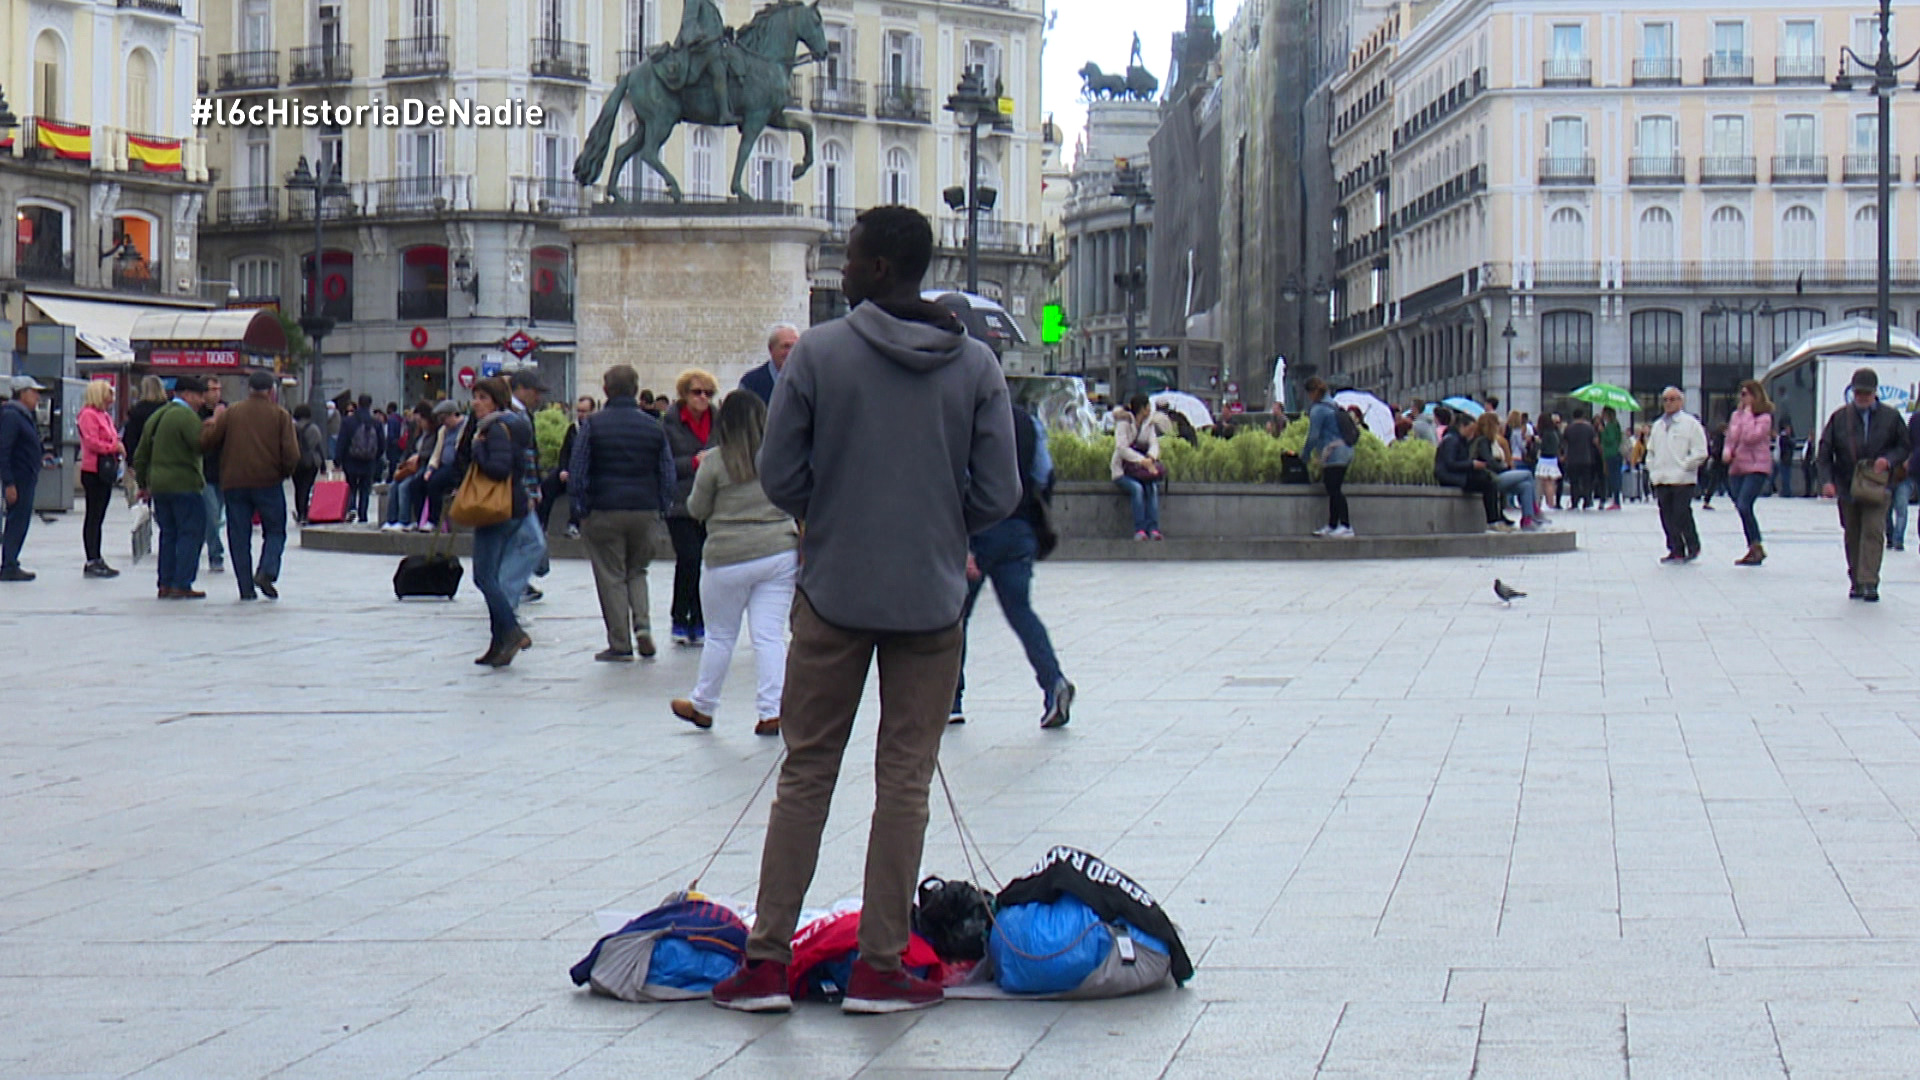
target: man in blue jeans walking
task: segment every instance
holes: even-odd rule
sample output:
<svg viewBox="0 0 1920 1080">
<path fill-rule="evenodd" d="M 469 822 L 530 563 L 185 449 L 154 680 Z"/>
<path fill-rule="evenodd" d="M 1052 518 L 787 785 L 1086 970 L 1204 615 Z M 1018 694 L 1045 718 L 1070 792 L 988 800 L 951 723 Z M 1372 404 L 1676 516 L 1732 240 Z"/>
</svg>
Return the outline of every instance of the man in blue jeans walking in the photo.
<svg viewBox="0 0 1920 1080">
<path fill-rule="evenodd" d="M 1021 505 L 1011 517 L 970 538 L 968 566 L 968 590 L 962 616 L 963 626 L 969 621 L 984 581 L 991 580 L 1004 615 L 1021 641 L 1043 693 L 1042 729 L 1067 725 L 1075 688 L 1062 674 L 1046 628 L 1031 607 L 1030 588 L 1035 562 L 1039 555 L 1038 526 L 1042 519 L 1040 503 L 1051 489 L 1053 467 L 1043 425 L 1016 402 L 1013 407 L 1017 457 L 1023 484 Z M 956 688 L 949 724 L 963 723 L 965 642 L 962 638 L 962 673 Z"/>
<path fill-rule="evenodd" d="M 241 600 L 254 601 L 260 593 L 275 600 L 287 532 L 287 514 L 284 484 L 300 462 L 300 450 L 290 415 L 270 396 L 278 381 L 271 373 L 257 371 L 248 376 L 249 397 L 222 412 L 201 434 L 201 445 L 208 450 L 221 452 L 222 486 L 228 544 Z M 254 517 L 260 520 L 263 539 L 259 569 L 252 565 L 251 542 Z"/>
</svg>

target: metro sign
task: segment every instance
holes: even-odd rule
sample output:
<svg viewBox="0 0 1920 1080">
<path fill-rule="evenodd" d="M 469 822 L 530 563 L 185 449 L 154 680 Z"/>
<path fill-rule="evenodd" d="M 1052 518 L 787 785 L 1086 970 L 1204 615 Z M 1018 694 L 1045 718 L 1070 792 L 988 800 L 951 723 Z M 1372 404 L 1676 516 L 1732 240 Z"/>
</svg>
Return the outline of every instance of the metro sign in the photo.
<svg viewBox="0 0 1920 1080">
<path fill-rule="evenodd" d="M 523 359 L 536 349 L 539 343 L 522 330 L 517 330 L 502 343 L 503 348 L 518 358 Z"/>
</svg>

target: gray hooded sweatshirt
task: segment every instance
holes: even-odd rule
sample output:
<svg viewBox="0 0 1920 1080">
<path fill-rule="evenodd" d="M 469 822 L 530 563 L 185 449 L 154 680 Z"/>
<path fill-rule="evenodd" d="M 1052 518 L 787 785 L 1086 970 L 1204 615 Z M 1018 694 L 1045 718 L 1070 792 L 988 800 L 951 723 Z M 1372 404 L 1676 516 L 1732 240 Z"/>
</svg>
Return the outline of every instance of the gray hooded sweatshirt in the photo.
<svg viewBox="0 0 1920 1080">
<path fill-rule="evenodd" d="M 948 313 L 929 304 L 916 312 L 941 324 L 901 317 L 867 301 L 843 318 L 815 326 L 800 336 L 776 384 L 758 464 L 762 486 L 773 504 L 805 523 L 799 588 L 822 619 L 843 629 L 884 633 L 926 634 L 955 626 L 964 604 L 969 536 L 1004 520 L 1016 509 L 1022 493 L 1008 391 L 998 363 L 986 345 L 966 336 Z"/>
</svg>

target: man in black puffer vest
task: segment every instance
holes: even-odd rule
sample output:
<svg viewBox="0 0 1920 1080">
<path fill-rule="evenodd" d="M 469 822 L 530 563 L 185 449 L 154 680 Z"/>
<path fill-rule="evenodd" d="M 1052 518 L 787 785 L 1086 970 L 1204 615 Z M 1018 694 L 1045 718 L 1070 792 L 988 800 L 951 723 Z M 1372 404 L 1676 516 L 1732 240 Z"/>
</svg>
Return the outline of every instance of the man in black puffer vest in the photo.
<svg viewBox="0 0 1920 1080">
<path fill-rule="evenodd" d="M 1047 526 L 1043 502 L 1051 498 L 1052 464 L 1043 425 L 1019 403 L 1012 404 L 1017 457 L 1022 483 L 1021 503 L 1012 516 L 969 539 L 968 590 L 962 619 L 967 624 L 984 581 L 991 580 L 1004 615 L 1020 640 L 1043 693 L 1042 728 L 1056 728 L 1068 724 L 1075 686 L 1063 676 L 1046 628 L 1031 607 L 1030 588 L 1036 559 L 1041 557 L 1040 536 Z M 964 665 L 965 651 L 963 642 L 961 678 L 956 688 L 949 724 L 963 723 Z"/>
<path fill-rule="evenodd" d="M 671 450 L 659 421 L 638 407 L 638 374 L 631 366 L 617 365 L 603 376 L 606 406 L 578 425 L 567 484 L 575 514 L 581 519 L 608 638 L 608 648 L 594 657 L 601 661 L 624 661 L 656 655 L 650 628 L 647 572 L 677 481 Z"/>
</svg>

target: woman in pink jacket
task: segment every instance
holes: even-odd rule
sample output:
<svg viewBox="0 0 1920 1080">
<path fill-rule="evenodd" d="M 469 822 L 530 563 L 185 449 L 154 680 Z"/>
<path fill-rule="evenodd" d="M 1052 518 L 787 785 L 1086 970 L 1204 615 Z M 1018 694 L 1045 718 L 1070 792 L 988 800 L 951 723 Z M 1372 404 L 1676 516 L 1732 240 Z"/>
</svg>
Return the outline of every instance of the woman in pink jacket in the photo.
<svg viewBox="0 0 1920 1080">
<path fill-rule="evenodd" d="M 1772 470 L 1773 406 L 1758 380 L 1749 379 L 1740 383 L 1738 407 L 1728 424 L 1722 457 L 1728 468 L 1733 501 L 1740 516 L 1748 545 L 1747 551 L 1735 564 L 1743 566 L 1759 566 L 1765 559 L 1761 533 L 1753 507 L 1767 486 Z"/>
<path fill-rule="evenodd" d="M 81 481 L 86 505 L 83 526 L 83 541 L 87 561 L 83 573 L 90 578 L 111 578 L 120 573 L 106 564 L 101 551 L 103 521 L 118 480 L 125 451 L 110 412 L 115 396 L 112 382 L 95 380 L 88 384 L 77 423 L 81 444 Z"/>
</svg>

